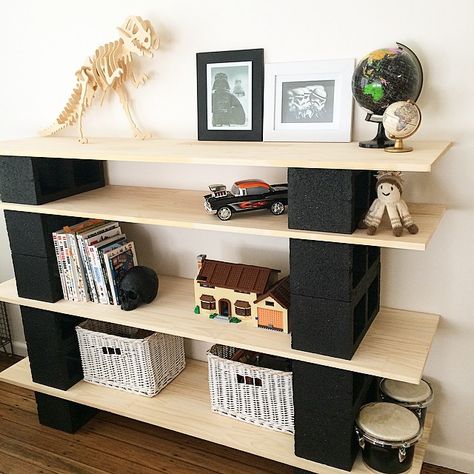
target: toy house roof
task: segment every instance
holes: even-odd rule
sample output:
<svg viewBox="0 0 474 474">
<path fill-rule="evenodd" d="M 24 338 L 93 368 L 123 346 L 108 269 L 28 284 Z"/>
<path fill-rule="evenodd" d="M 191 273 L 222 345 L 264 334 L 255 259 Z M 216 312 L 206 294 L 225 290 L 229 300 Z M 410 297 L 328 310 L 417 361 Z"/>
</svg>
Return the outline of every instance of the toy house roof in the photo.
<svg viewBox="0 0 474 474">
<path fill-rule="evenodd" d="M 257 303 L 269 297 L 273 298 L 276 301 L 284 308 L 288 309 L 290 302 L 290 289 L 289 278 L 288 276 L 278 281 L 272 288 L 271 288 L 265 293 L 258 297 L 255 303 Z"/>
<path fill-rule="evenodd" d="M 196 279 L 199 282 L 205 282 L 209 285 L 224 288 L 245 292 L 260 294 L 266 291 L 270 277 L 275 272 L 279 272 L 279 270 L 249 265 L 231 263 L 205 259 L 202 263 L 202 266 Z"/>
</svg>

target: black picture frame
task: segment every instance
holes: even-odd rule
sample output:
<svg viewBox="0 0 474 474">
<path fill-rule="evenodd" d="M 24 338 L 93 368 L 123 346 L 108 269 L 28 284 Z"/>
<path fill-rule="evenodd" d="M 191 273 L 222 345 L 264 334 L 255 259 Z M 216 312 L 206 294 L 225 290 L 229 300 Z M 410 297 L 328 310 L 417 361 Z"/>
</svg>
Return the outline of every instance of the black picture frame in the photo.
<svg viewBox="0 0 474 474">
<path fill-rule="evenodd" d="M 198 140 L 235 141 L 263 141 L 263 103 L 264 81 L 264 51 L 262 47 L 258 49 L 254 49 L 196 53 L 197 79 L 198 132 Z M 218 63 L 235 63 L 238 62 L 252 62 L 251 75 L 251 87 L 252 91 L 251 106 L 251 129 L 246 130 L 230 129 L 209 129 L 208 124 L 208 81 L 207 72 L 209 64 Z"/>
</svg>

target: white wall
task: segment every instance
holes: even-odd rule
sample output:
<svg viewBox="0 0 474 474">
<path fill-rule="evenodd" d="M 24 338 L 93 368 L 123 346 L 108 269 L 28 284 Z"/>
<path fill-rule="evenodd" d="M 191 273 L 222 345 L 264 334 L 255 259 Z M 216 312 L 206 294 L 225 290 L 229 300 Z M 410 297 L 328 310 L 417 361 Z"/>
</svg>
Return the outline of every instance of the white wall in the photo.
<svg viewBox="0 0 474 474">
<path fill-rule="evenodd" d="M 162 0 L 57 2 L 45 0 L 38 2 L 24 0 L 2 4 L 2 27 L 0 31 L 0 62 L 2 66 L 0 94 L 0 139 L 33 135 L 52 121 L 63 106 L 74 84 L 74 73 L 96 46 L 116 38 L 115 28 L 131 13 L 152 19 L 161 37 L 161 48 L 153 60 L 143 61 L 144 69 L 153 72 L 154 80 L 133 93 L 134 105 L 140 122 L 158 137 L 196 137 L 196 99 L 195 52 L 264 47 L 266 62 L 360 57 L 371 50 L 401 42 L 413 47 L 424 64 L 426 82 L 419 104 L 423 113 L 423 122 L 416 138 L 453 140 L 455 144 L 449 154 L 436 165 L 432 174 L 409 175 L 406 197 L 420 201 L 447 203 L 449 209 L 427 252 L 387 250 L 383 252 L 383 305 L 437 313 L 443 316 L 425 372 L 434 382 L 437 397 L 434 409 L 436 416 L 428 460 L 474 473 L 473 285 L 474 279 L 473 236 L 474 232 L 474 153 L 474 57 L 472 53 L 474 2 L 467 0 L 430 0 L 385 2 L 340 0 L 330 2 L 270 0 L 225 2 L 215 0 L 181 1 Z M 194 255 L 204 252 L 214 257 L 288 268 L 287 240 L 128 225 L 126 230 L 137 241 L 140 261 L 156 266 L 159 272 L 194 276 Z M 111 163 L 109 167 L 110 182 L 117 183 L 204 189 L 212 181 L 230 183 L 236 178 L 260 177 L 278 181 L 284 178 L 283 170 Z M 98 107 L 87 114 L 85 126 L 90 135 L 129 136 L 128 125 L 117 101 L 109 98 L 102 109 Z M 12 270 L 3 219 L 0 223 L 0 280 L 11 278 Z M 354 139 L 371 137 L 375 128 L 363 121 L 364 112 L 355 107 Z M 15 340 L 23 340 L 17 312 L 12 311 Z M 202 346 L 193 345 L 188 350 L 202 356 Z"/>
</svg>

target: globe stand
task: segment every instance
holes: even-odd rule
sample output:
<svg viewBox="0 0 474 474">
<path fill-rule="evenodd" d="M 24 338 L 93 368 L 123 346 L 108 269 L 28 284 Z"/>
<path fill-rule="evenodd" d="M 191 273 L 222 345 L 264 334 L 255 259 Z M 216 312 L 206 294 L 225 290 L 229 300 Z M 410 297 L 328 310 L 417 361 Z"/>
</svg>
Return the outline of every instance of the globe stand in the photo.
<svg viewBox="0 0 474 474">
<path fill-rule="evenodd" d="M 359 141 L 359 147 L 366 148 L 385 148 L 392 147 L 396 144 L 394 141 L 386 137 L 385 130 L 382 122 L 378 122 L 378 128 L 376 136 L 372 140 L 364 141 Z M 366 118 L 367 122 L 368 121 L 374 122 L 375 121 L 370 119 L 370 113 Z"/>
<path fill-rule="evenodd" d="M 390 148 L 386 148 L 384 151 L 392 153 L 399 153 L 410 152 L 414 149 L 413 148 L 409 146 L 404 146 L 403 139 L 399 138 L 397 138 L 396 140 L 395 138 L 395 143 L 394 147 Z"/>
</svg>

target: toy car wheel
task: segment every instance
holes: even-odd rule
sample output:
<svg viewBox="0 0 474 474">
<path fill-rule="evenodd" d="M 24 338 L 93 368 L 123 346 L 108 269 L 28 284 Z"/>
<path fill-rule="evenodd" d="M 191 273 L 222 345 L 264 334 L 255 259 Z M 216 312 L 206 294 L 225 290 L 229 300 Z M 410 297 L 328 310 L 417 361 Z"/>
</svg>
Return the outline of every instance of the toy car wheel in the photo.
<svg viewBox="0 0 474 474">
<path fill-rule="evenodd" d="M 285 209 L 285 205 L 280 201 L 277 201 L 273 202 L 270 208 L 271 212 L 275 215 L 280 215 L 284 213 Z"/>
<path fill-rule="evenodd" d="M 232 211 L 230 207 L 224 206 L 225 207 L 221 207 L 217 212 L 217 216 L 223 221 L 226 221 L 230 219 L 232 215 Z"/>
</svg>

